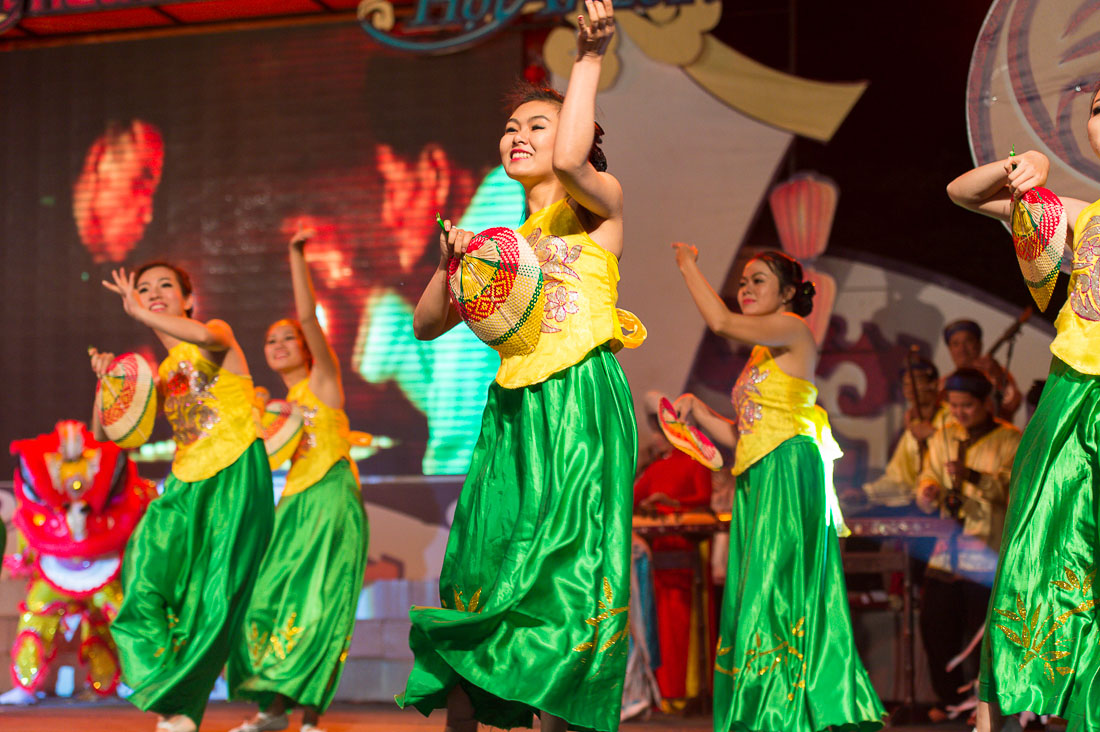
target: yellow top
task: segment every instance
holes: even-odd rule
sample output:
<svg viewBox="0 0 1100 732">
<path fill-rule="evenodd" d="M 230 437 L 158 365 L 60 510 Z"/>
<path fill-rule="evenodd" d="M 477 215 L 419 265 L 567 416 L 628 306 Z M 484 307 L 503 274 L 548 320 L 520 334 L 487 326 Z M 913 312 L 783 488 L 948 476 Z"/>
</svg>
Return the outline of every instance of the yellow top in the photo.
<svg viewBox="0 0 1100 732">
<path fill-rule="evenodd" d="M 1057 334 L 1050 347 L 1053 354 L 1078 372 L 1100 376 L 1100 200 L 1086 207 L 1079 216 L 1074 227 L 1073 262 L 1069 283 L 1069 297 L 1055 320 Z"/>
<path fill-rule="evenodd" d="M 825 410 L 816 405 L 817 387 L 806 380 L 789 376 L 779 368 L 767 347 L 758 345 L 753 350 L 732 391 L 735 424 L 738 437 L 732 474 L 739 475 L 786 440 L 799 435 L 806 435 L 815 439 L 820 447 L 824 461 L 831 461 L 841 456 L 840 449 L 833 438 Z"/>
<path fill-rule="evenodd" d="M 287 475 L 282 497 L 299 493 L 316 484 L 340 459 L 347 459 L 357 477 L 354 461 L 350 459 L 349 422 L 343 409 L 336 409 L 324 404 L 309 388 L 309 379 L 306 378 L 293 385 L 286 398 L 303 417 L 303 433 L 293 456 L 290 470 Z"/>
<path fill-rule="evenodd" d="M 182 481 L 192 482 L 209 478 L 236 461 L 259 436 L 253 414 L 254 391 L 251 377 L 235 374 L 204 358 L 198 346 L 187 342 L 180 342 L 172 348 L 158 370 L 163 398 L 163 409 L 172 427 L 176 448 L 172 469 L 173 476 Z"/>
<path fill-rule="evenodd" d="M 976 483 L 965 480 L 956 487 L 961 494 L 962 537 L 956 542 L 956 564 L 952 567 L 950 546 L 946 540 L 938 540 L 929 567 L 978 578 L 994 574 L 1002 536 L 1009 495 L 1009 481 L 1012 466 L 1021 437 L 1021 430 L 1008 423 L 997 419 L 997 426 L 968 447 L 962 459 L 965 465 L 979 473 L 980 477 Z M 967 440 L 968 432 L 956 422 L 949 421 L 928 439 L 928 453 L 918 484 L 948 487 L 951 481 L 946 472 L 946 462 L 956 459 L 960 444 Z M 935 511 L 937 507 L 917 503 L 925 512 Z M 939 509 L 942 517 L 949 517 L 942 505 Z"/>
<path fill-rule="evenodd" d="M 615 309 L 619 276 L 617 258 L 602 248 L 587 234 L 566 197 L 531 215 L 518 231 L 523 234 L 536 253 L 544 276 L 545 303 L 539 340 L 534 352 L 502 358 L 496 381 L 505 388 L 517 388 L 542 382 L 554 374 L 579 362 L 594 348 L 610 341 L 613 350 L 637 347 L 645 337 L 644 328 L 631 313 Z"/>
</svg>

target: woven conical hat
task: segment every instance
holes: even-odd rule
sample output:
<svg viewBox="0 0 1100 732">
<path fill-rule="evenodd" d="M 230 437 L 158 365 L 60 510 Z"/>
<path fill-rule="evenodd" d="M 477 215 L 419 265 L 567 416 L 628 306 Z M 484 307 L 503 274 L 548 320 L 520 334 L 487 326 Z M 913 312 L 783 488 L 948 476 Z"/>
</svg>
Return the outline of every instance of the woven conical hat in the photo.
<svg viewBox="0 0 1100 732">
<path fill-rule="evenodd" d="M 1045 311 L 1055 287 L 1065 247 L 1068 228 L 1064 206 L 1060 199 L 1048 189 L 1037 187 L 1027 192 L 1015 203 L 1012 214 L 1011 224 L 1013 239 L 1021 272 L 1028 288 L 1041 311 Z"/>
<path fill-rule="evenodd" d="M 463 257 L 452 259 L 449 266 L 449 288 L 453 302 L 459 314 L 478 338 L 505 356 L 521 355 L 533 352 L 538 342 L 544 305 L 543 274 L 535 253 L 522 235 L 511 229 L 496 226 L 474 236 Z"/>
<path fill-rule="evenodd" d="M 269 459 L 270 466 L 274 470 L 290 459 L 302 438 L 303 430 L 303 416 L 289 403 L 283 400 L 275 399 L 268 402 L 261 416 L 261 433 Z"/>
<path fill-rule="evenodd" d="M 658 404 L 657 418 L 662 431 L 672 445 L 707 467 L 716 471 L 722 467 L 724 461 L 720 452 L 706 436 L 696 428 L 681 421 L 672 403 L 668 399 L 663 397 Z"/>
<path fill-rule="evenodd" d="M 97 384 L 96 401 L 101 427 L 108 438 L 121 448 L 137 448 L 148 440 L 154 427 L 157 404 L 153 371 L 146 359 L 136 353 L 126 353 L 115 358 Z"/>
</svg>

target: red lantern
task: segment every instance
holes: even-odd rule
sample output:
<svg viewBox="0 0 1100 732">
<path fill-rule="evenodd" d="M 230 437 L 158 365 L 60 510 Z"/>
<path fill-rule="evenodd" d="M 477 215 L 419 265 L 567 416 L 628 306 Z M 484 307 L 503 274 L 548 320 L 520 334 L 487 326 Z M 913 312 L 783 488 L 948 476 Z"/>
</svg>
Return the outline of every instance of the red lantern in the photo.
<svg viewBox="0 0 1100 732">
<path fill-rule="evenodd" d="M 805 172 L 797 174 L 787 181 L 775 187 L 769 194 L 769 202 L 783 249 L 792 256 L 800 260 L 814 259 L 826 249 L 839 194 L 838 188 L 832 180 L 815 173 Z"/>
</svg>

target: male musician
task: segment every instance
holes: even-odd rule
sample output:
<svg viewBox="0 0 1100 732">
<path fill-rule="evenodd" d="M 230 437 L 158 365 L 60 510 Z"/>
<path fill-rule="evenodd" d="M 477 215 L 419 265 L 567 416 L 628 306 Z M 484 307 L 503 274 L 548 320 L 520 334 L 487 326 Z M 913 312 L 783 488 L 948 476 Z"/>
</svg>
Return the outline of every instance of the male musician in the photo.
<svg viewBox="0 0 1100 732">
<path fill-rule="evenodd" d="M 952 420 L 929 437 L 927 459 L 919 480 L 916 502 L 922 511 L 958 520 L 960 532 L 949 539 L 938 539 L 925 576 L 921 606 L 920 626 L 928 659 L 933 689 L 942 704 L 954 704 L 962 699 L 958 689 L 974 674 L 966 675 L 961 667 L 945 672 L 946 663 L 966 646 L 985 620 L 1008 501 L 1009 474 L 1022 433 L 1016 427 L 992 416 L 990 398 L 993 386 L 983 372 L 973 368 L 962 368 L 945 378 L 945 392 Z"/>
<path fill-rule="evenodd" d="M 974 320 L 960 319 L 948 324 L 944 329 L 944 340 L 956 369 L 973 368 L 981 370 L 993 385 L 994 392 L 1000 395 L 1000 399 L 995 401 L 996 410 L 994 415 L 1011 422 L 1022 401 L 1022 395 L 1013 376 L 989 355 L 983 355 L 982 329 Z"/>
<path fill-rule="evenodd" d="M 701 666 L 698 657 L 692 658 L 692 653 L 708 653 L 713 646 L 711 639 L 692 638 L 693 622 L 693 585 L 699 542 L 672 533 L 654 537 L 650 542 L 653 555 L 655 600 L 661 663 L 656 675 L 666 711 L 681 711 L 689 698 L 699 696 L 705 687 L 707 679 L 691 678 L 690 670 Z M 647 419 L 653 433 L 653 442 L 649 452 L 651 458 L 634 485 L 634 512 L 668 514 L 709 508 L 711 499 L 711 471 L 669 443 L 660 428 L 655 415 L 655 406 L 647 398 Z M 708 618 L 713 620 L 710 593 L 706 593 Z"/>
<path fill-rule="evenodd" d="M 907 408 L 905 414 L 905 428 L 881 477 L 864 485 L 863 490 L 870 503 L 881 506 L 898 507 L 910 505 L 913 501 L 927 450 L 927 439 L 949 419 L 949 411 L 942 405 L 938 369 L 930 360 L 917 356 L 898 372 Z"/>
</svg>

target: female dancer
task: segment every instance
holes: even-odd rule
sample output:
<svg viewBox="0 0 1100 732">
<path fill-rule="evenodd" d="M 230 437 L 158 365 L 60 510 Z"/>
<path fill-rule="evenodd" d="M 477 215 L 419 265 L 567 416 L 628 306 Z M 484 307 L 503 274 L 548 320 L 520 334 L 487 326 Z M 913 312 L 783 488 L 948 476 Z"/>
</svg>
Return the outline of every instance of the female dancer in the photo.
<svg viewBox="0 0 1100 732">
<path fill-rule="evenodd" d="M 543 730 L 564 731 L 568 726 L 600 730 L 617 730 L 629 641 L 627 619 L 629 586 L 631 489 L 637 453 L 637 434 L 628 385 L 612 352 L 623 336 L 616 309 L 617 256 L 622 250 L 622 191 L 595 144 L 594 104 L 603 53 L 613 32 L 611 1 L 585 0 L 590 22 L 580 21 L 577 56 L 564 99 L 551 90 L 532 89 L 512 111 L 499 146 L 506 173 L 523 184 L 531 216 L 520 229 L 538 252 L 546 278 L 547 295 L 541 339 L 532 354 L 504 358 L 489 393 L 480 433 L 454 518 L 440 579 L 441 608 L 413 608 L 410 642 L 416 661 L 399 704 L 414 706 L 424 714 L 446 705 L 448 732 L 474 731 L 479 721 L 498 727 L 531 726 L 533 711 L 540 710 Z M 465 251 L 472 234 L 450 227 L 442 238 L 440 263 L 416 307 L 414 322 L 417 338 L 434 339 L 459 321 L 447 294 L 447 262 Z"/>
<path fill-rule="evenodd" d="M 355 610 L 363 582 L 367 543 L 367 526 L 359 489 L 358 475 L 349 454 L 348 427 L 339 364 L 316 317 L 316 303 L 304 248 L 313 232 L 301 230 L 291 239 L 289 257 L 298 320 L 279 320 L 269 327 L 265 345 L 267 364 L 281 375 L 288 388 L 287 398 L 304 416 L 303 435 L 295 452 L 277 510 L 274 531 L 244 623 L 245 642 L 236 647 L 230 659 L 228 676 L 232 695 L 257 700 L 262 711 L 233 732 L 255 732 L 286 729 L 288 707 L 304 706 L 302 732 L 317 732 L 319 716 L 331 702 L 340 678 L 355 619 Z"/>
<path fill-rule="evenodd" d="M 1057 333 L 1050 347 L 1054 356 L 1040 401 L 1023 435 L 1012 470 L 1003 538 L 983 644 L 979 692 L 978 729 L 1001 729 L 1001 713 L 1028 711 L 1065 717 L 1071 730 L 1100 728 L 1100 625 L 1097 621 L 1093 586 L 1097 561 L 1097 498 L 1100 488 L 1100 203 L 1063 198 L 1074 253 L 1068 299 L 1054 322 Z M 959 206 L 1009 222 L 1016 198 L 1046 181 L 1050 163 L 1042 153 L 1032 151 L 972 169 L 948 185 L 948 195 Z M 1093 98 L 1086 134 L 1095 153 L 1100 157 L 1100 88 Z"/>
<path fill-rule="evenodd" d="M 726 445 L 734 446 L 736 483 L 727 574 L 714 676 L 714 728 L 716 732 L 735 730 L 778 730 L 806 732 L 828 729 L 874 730 L 880 728 L 885 714 L 854 648 L 837 535 L 841 522 L 832 485 L 831 461 L 840 455 L 823 410 L 815 405 L 817 390 L 813 381 L 818 352 L 811 331 L 801 317 L 812 311 L 813 284 L 803 280 L 801 264 L 780 252 L 764 252 L 746 264 L 737 294 L 742 314 L 730 312 L 699 271 L 695 246 L 676 243 L 676 259 L 689 290 L 708 327 L 718 335 L 755 347 L 733 390 L 734 422 L 729 422 L 709 411 L 697 397 L 685 401 L 696 421 Z"/>
<path fill-rule="evenodd" d="M 151 328 L 169 352 L 159 368 L 159 393 L 177 445 L 170 476 L 165 480 L 163 495 L 153 501 L 130 539 L 123 564 L 124 601 L 110 631 L 118 647 L 124 681 L 135 690 L 129 700 L 142 709 L 158 712 L 160 732 L 193 732 L 200 724 L 209 693 L 233 646 L 243 642 L 240 630 L 259 567 L 271 534 L 273 518 L 271 477 L 265 450 L 253 418 L 253 385 L 243 353 L 227 323 L 216 319 L 204 323 L 192 318 L 192 287 L 187 273 L 173 265 L 156 261 L 128 274 L 120 268 L 104 286 L 121 296 L 125 313 Z M 92 371 L 102 377 L 114 355 L 90 349 Z M 106 438 L 95 424 L 98 439 Z"/>
</svg>

